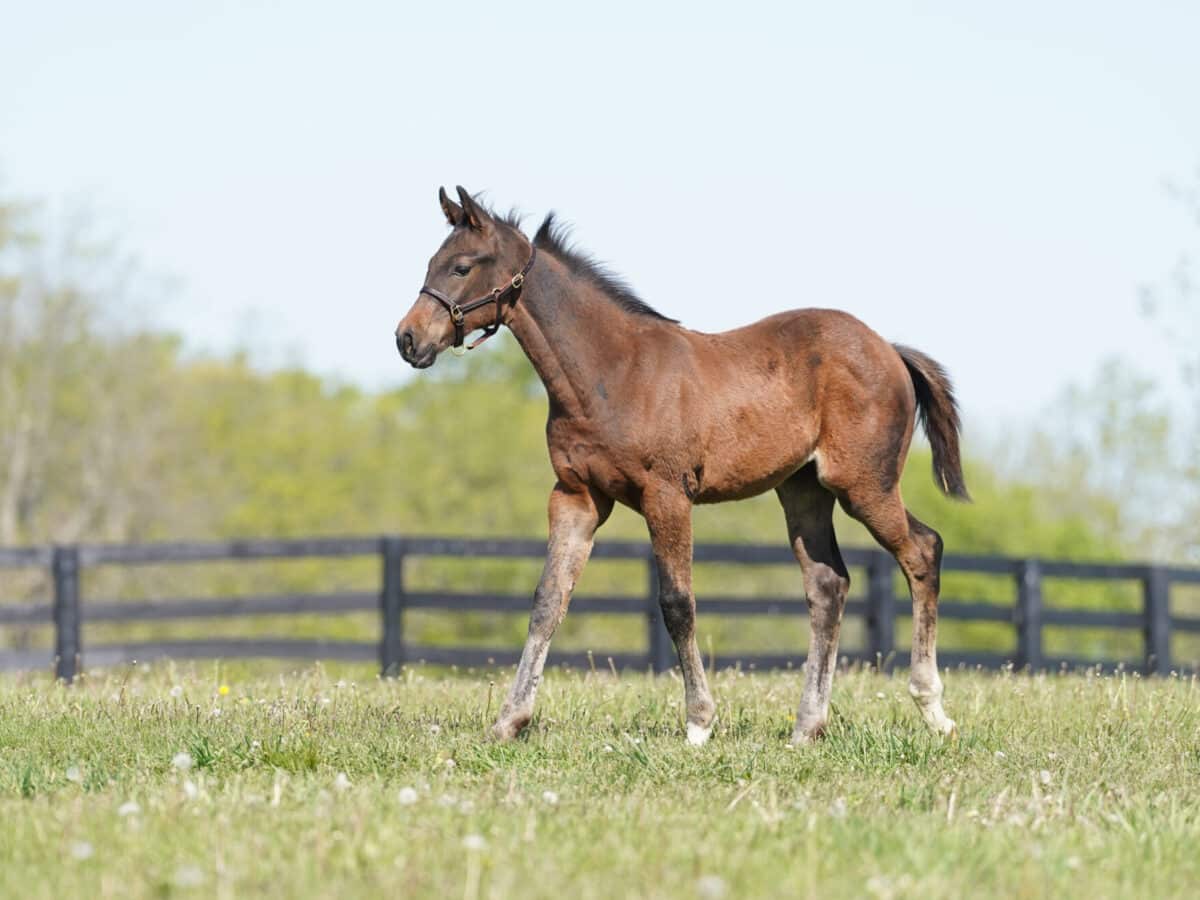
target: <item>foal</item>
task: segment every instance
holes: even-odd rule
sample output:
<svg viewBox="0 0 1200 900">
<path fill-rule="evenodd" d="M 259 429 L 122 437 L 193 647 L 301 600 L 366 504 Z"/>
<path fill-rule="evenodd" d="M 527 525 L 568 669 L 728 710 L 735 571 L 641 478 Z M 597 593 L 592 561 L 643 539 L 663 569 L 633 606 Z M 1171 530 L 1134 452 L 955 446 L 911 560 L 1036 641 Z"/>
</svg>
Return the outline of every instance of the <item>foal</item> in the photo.
<svg viewBox="0 0 1200 900">
<path fill-rule="evenodd" d="M 480 328 L 485 332 L 471 348 L 507 324 L 533 365 L 549 393 L 548 448 L 557 482 L 549 498 L 549 541 L 545 567 L 534 595 L 528 635 L 513 683 L 492 731 L 498 738 L 513 738 L 528 724 L 551 640 L 591 550 L 595 533 L 619 501 L 645 517 L 658 570 L 662 616 L 678 652 L 685 686 L 688 741 L 702 745 L 711 734 L 716 712 L 695 637 L 695 598 L 691 586 L 693 504 L 742 499 L 773 489 L 781 502 L 793 551 L 802 568 L 811 628 L 805 679 L 792 741 L 802 745 L 821 735 L 827 721 L 841 619 L 850 581 L 831 523 L 835 500 L 895 556 L 908 582 L 914 603 L 910 690 L 925 722 L 936 734 L 953 735 L 956 726 L 943 710 L 935 643 L 942 540 L 906 510 L 898 486 L 917 415 L 931 442 L 935 480 L 946 495 L 967 500 L 959 453 L 959 419 L 949 380 L 937 362 L 914 350 L 890 344 L 852 316 L 835 310 L 809 309 L 782 313 L 720 335 L 694 332 L 652 310 L 623 283 L 566 245 L 551 213 L 530 242 L 513 222 L 495 217 L 460 187 L 457 204 L 440 190 L 439 200 L 452 231 L 429 263 L 425 287 L 395 331 L 400 355 L 416 369 L 431 367 L 439 353 Z"/>
</svg>

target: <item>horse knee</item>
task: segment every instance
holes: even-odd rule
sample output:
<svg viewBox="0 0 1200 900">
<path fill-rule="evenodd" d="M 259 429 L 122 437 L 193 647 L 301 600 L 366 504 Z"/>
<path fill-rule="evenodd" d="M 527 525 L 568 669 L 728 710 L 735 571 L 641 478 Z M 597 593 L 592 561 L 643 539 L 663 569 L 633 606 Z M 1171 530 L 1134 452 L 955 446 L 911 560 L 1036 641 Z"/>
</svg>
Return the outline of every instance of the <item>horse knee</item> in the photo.
<svg viewBox="0 0 1200 900">
<path fill-rule="evenodd" d="M 695 607 L 693 598 L 690 593 L 674 589 L 665 589 L 660 591 L 659 602 L 665 627 L 673 639 L 687 638 L 694 630 L 695 618 Z"/>
<path fill-rule="evenodd" d="M 842 607 L 849 590 L 850 582 L 848 575 L 841 574 L 828 565 L 819 564 L 810 566 L 805 578 L 806 586 L 806 599 L 811 615 L 818 610 L 828 611 L 836 616 L 840 617 Z"/>
</svg>

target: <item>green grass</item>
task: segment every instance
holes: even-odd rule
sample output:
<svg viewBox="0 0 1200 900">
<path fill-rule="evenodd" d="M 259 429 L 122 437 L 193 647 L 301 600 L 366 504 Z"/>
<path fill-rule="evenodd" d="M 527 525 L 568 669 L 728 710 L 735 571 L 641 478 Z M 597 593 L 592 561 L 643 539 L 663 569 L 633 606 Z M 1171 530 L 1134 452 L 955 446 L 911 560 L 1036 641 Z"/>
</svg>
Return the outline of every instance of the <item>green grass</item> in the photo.
<svg viewBox="0 0 1200 900">
<path fill-rule="evenodd" d="M 0 896 L 276 896 L 585 897 L 910 896 L 1190 896 L 1200 881 L 1200 685 L 1195 680 L 949 673 L 947 707 L 962 731 L 957 743 L 942 743 L 921 731 L 903 680 L 854 671 L 838 677 L 828 739 L 807 750 L 785 748 L 801 676 L 722 674 L 714 680 L 721 721 L 710 745 L 693 749 L 682 738 L 682 688 L 676 679 L 551 672 L 542 691 L 538 715 L 525 738 L 505 746 L 482 736 L 508 677 L 411 671 L 396 681 L 380 682 L 364 670 L 320 668 L 298 672 L 165 665 L 93 676 L 68 689 L 39 676 L 0 679 Z M 192 760 L 187 771 L 172 763 L 183 752 Z"/>
</svg>

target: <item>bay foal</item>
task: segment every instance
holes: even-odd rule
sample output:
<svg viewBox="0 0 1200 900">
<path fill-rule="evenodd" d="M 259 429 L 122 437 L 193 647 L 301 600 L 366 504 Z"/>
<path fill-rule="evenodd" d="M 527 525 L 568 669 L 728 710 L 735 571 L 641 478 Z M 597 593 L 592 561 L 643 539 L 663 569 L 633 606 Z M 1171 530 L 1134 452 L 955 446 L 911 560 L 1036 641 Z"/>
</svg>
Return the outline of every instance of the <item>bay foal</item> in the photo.
<svg viewBox="0 0 1200 900">
<path fill-rule="evenodd" d="M 788 311 L 727 333 L 709 334 L 688 330 L 645 305 L 625 284 L 567 245 L 551 214 L 530 241 L 511 219 L 497 218 L 459 187 L 457 204 L 440 190 L 439 201 L 452 230 L 429 263 L 425 286 L 396 329 L 396 343 L 406 362 L 426 369 L 446 347 L 462 345 L 466 335 L 483 328 L 482 341 L 504 325 L 512 331 L 543 382 L 550 400 L 546 439 L 557 482 L 549 498 L 549 541 L 544 570 L 534 595 L 527 640 L 511 687 L 492 732 L 499 738 L 514 738 L 529 722 L 552 636 L 562 620 L 598 530 L 618 501 L 639 512 L 647 523 L 659 575 L 661 613 L 678 652 L 685 688 L 688 740 L 699 745 L 710 736 L 716 712 L 695 637 L 695 599 L 692 589 L 692 505 L 741 499 L 774 489 L 782 505 L 790 542 L 803 573 L 812 631 L 793 742 L 802 745 L 821 735 L 827 722 L 840 625 L 849 582 L 831 522 L 835 500 L 896 558 L 910 586 L 914 611 L 910 691 L 927 725 L 939 735 L 953 735 L 956 724 L 944 713 L 935 646 L 942 540 L 904 508 L 898 482 L 918 415 L 932 444 L 934 478 L 946 495 L 967 499 L 959 455 L 959 419 L 949 380 L 940 366 L 922 353 L 890 344 L 848 313 L 822 309 Z"/>
</svg>

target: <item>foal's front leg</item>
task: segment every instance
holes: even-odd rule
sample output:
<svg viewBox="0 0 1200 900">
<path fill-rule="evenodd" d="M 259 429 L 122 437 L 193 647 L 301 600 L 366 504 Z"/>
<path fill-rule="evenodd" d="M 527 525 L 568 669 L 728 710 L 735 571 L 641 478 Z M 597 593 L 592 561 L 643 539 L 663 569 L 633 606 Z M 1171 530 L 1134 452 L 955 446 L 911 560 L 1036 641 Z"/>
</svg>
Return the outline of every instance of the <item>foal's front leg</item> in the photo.
<svg viewBox="0 0 1200 900">
<path fill-rule="evenodd" d="M 709 739 L 715 719 L 715 704 L 710 694 L 695 634 L 695 598 L 692 588 L 692 504 L 684 495 L 668 490 L 655 492 L 648 490 L 644 494 L 642 511 L 647 521 L 659 576 L 659 601 L 664 623 L 676 647 L 684 680 L 688 742 L 700 746 Z"/>
<path fill-rule="evenodd" d="M 491 733 L 499 739 L 512 739 L 526 726 L 532 717 L 536 695 L 553 635 L 566 613 L 573 588 L 591 552 L 594 534 L 612 510 L 612 500 L 586 490 L 572 491 L 560 482 L 552 492 L 549 504 L 549 544 L 544 569 L 534 596 L 527 637 L 515 678 Z"/>
</svg>

